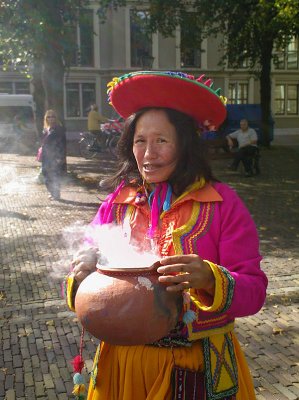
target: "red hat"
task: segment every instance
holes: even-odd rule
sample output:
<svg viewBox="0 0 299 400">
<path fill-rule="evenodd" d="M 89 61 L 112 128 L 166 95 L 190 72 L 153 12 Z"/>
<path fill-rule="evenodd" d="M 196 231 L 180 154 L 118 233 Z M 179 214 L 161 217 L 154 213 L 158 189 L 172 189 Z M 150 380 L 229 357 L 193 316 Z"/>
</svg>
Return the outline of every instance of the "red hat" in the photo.
<svg viewBox="0 0 299 400">
<path fill-rule="evenodd" d="M 158 107 L 175 109 L 184 113 L 194 118 L 198 123 L 203 124 L 204 120 L 209 120 L 217 129 L 226 117 L 226 99 L 219 95 L 220 89 L 214 90 L 211 88 L 213 84 L 211 79 L 206 80 L 202 74 L 197 80 L 194 76 L 179 72 L 139 71 L 123 75 L 118 78 L 114 78 L 108 85 L 109 102 L 120 115 L 125 118 L 143 108 L 150 107 Z"/>
</svg>

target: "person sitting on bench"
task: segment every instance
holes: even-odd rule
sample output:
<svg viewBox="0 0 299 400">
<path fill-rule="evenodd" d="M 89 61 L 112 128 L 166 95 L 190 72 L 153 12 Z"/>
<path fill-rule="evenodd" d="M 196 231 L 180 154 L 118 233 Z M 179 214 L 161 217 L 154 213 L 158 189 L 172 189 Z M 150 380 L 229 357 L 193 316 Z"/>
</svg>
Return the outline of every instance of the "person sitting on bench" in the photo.
<svg viewBox="0 0 299 400">
<path fill-rule="evenodd" d="M 237 141 L 238 145 L 238 149 L 236 153 L 234 153 L 234 160 L 229 168 L 236 171 L 241 160 L 245 169 L 245 176 L 253 176 L 253 160 L 255 160 L 254 164 L 256 175 L 260 172 L 257 160 L 259 155 L 259 150 L 257 146 L 257 139 L 258 139 L 256 131 L 248 126 L 248 122 L 245 118 L 240 121 L 240 129 L 235 131 L 231 133 L 226 136 L 230 150 L 233 148 L 234 144 L 233 139 Z"/>
</svg>

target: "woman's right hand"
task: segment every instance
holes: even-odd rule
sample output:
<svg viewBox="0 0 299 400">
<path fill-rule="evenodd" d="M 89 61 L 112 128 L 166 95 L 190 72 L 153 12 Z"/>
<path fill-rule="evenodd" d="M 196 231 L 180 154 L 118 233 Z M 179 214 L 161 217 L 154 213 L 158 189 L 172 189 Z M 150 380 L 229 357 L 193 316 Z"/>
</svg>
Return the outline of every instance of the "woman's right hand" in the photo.
<svg viewBox="0 0 299 400">
<path fill-rule="evenodd" d="M 74 277 L 78 284 L 79 284 L 90 274 L 96 270 L 96 266 L 99 256 L 99 252 L 98 248 L 94 247 L 88 247 L 77 252 L 73 259 L 71 264 L 73 268 Z"/>
</svg>

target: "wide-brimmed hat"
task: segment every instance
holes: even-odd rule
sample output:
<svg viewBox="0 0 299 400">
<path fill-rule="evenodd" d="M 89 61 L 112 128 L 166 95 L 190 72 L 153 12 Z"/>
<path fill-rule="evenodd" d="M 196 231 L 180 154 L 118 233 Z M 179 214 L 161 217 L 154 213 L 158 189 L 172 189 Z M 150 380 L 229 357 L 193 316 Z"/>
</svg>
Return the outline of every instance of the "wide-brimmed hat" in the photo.
<svg viewBox="0 0 299 400">
<path fill-rule="evenodd" d="M 220 96 L 220 89 L 212 90 L 213 83 L 211 79 L 207 79 L 203 74 L 197 80 L 194 76 L 179 72 L 143 71 L 139 71 L 126 74 L 118 78 L 114 78 L 108 85 L 109 102 L 120 115 L 125 118 L 143 108 L 152 107 L 159 107 L 175 109 L 184 113 L 194 118 L 199 124 L 203 125 L 208 120 L 210 124 L 218 128 L 222 123 L 226 117 L 226 99 Z"/>
</svg>

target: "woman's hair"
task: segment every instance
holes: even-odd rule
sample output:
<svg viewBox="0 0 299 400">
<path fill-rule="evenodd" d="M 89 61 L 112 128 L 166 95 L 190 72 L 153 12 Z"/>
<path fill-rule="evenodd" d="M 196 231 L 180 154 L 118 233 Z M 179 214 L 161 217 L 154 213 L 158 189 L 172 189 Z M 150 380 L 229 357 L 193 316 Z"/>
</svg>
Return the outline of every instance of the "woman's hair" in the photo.
<svg viewBox="0 0 299 400">
<path fill-rule="evenodd" d="M 128 183 L 133 181 L 135 185 L 140 185 L 142 181 L 133 152 L 133 142 L 136 125 L 140 117 L 148 111 L 152 109 L 161 110 L 165 112 L 171 124 L 175 127 L 178 139 L 178 161 L 175 169 L 167 181 L 172 185 L 173 190 L 176 195 L 182 194 L 186 188 L 197 180 L 202 177 L 207 181 L 215 180 L 208 162 L 206 144 L 200 137 L 198 131 L 198 127 L 194 119 L 183 113 L 169 108 L 144 108 L 127 118 L 125 124 L 124 131 L 118 143 L 117 149 L 119 158 L 118 166 L 118 170 L 112 177 L 105 180 L 102 184 L 104 187 L 114 188 L 123 180 Z"/>
<path fill-rule="evenodd" d="M 56 120 L 56 125 L 60 125 L 60 126 L 62 125 L 58 118 L 57 112 L 54 110 L 52 109 L 50 109 L 46 111 L 44 117 L 44 121 L 43 125 L 44 129 L 50 128 L 49 127 L 49 123 L 47 119 L 48 115 L 51 114 L 55 116 Z"/>
<path fill-rule="evenodd" d="M 90 110 L 93 111 L 98 111 L 98 107 L 97 104 L 93 104 L 90 106 Z"/>
</svg>

